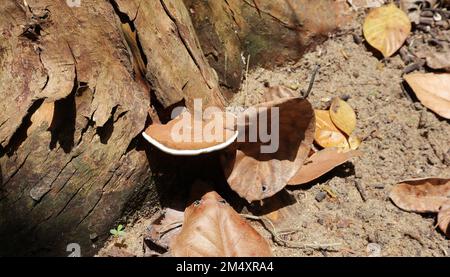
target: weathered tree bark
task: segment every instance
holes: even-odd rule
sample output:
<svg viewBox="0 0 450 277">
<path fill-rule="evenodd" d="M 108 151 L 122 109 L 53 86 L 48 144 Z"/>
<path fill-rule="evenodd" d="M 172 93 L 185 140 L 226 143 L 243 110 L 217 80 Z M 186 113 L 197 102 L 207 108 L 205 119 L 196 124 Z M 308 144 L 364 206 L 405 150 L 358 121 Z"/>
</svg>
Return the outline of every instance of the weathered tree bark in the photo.
<svg viewBox="0 0 450 277">
<path fill-rule="evenodd" d="M 212 1 L 170 0 L 141 1 L 137 0 L 112 0 L 80 1 L 80 7 L 72 7 L 67 3 L 75 1 L 33 0 L 0 0 L 0 96 L 0 167 L 1 171 L 0 196 L 0 255 L 66 255 L 66 244 L 80 243 L 82 255 L 92 255 L 95 251 L 92 240 L 102 241 L 116 220 L 121 217 L 130 201 L 137 203 L 149 194 L 156 194 L 150 183 L 151 175 L 146 152 L 139 146 L 140 134 L 152 121 L 159 120 L 155 110 L 161 114 L 172 106 L 183 103 L 190 108 L 194 98 L 202 98 L 205 105 L 225 106 L 224 88 L 234 91 L 239 87 L 244 66 L 241 57 L 250 54 L 264 66 L 275 57 L 268 54 L 276 52 L 277 60 L 299 57 L 317 35 L 335 29 L 338 17 L 325 24 L 323 29 L 317 29 L 313 23 L 299 24 L 297 16 L 309 18 L 308 13 L 286 12 L 294 8 L 287 2 L 277 4 L 285 8 L 277 11 L 268 0 L 253 1 L 225 0 Z M 337 10 L 323 9 L 319 18 L 332 18 L 329 14 L 338 14 Z M 331 0 L 321 0 L 322 5 L 336 2 Z M 298 5 L 307 5 L 310 1 L 299 1 Z"/>
</svg>

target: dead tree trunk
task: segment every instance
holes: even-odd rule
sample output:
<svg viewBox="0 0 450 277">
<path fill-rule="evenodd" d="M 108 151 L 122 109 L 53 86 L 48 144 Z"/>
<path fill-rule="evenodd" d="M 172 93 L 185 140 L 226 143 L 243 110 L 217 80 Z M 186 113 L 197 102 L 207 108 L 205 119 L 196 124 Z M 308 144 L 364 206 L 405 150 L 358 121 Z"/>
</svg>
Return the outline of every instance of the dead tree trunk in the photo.
<svg viewBox="0 0 450 277">
<path fill-rule="evenodd" d="M 0 33 L 0 166 L 1 172 L 0 195 L 0 255 L 67 255 L 66 246 L 70 243 L 80 243 L 82 255 L 92 255 L 96 250 L 92 246 L 94 240 L 102 241 L 116 220 L 122 216 L 128 203 L 138 202 L 150 194 L 156 194 L 150 183 L 151 175 L 146 152 L 139 147 L 140 133 L 153 121 L 158 120 L 157 112 L 162 113 L 175 104 L 183 102 L 189 107 L 194 98 L 202 98 L 205 105 L 225 106 L 226 101 L 223 92 L 236 90 L 240 84 L 244 66 L 241 56 L 252 55 L 259 64 L 266 65 L 276 55 L 276 61 L 298 57 L 310 45 L 317 34 L 323 34 L 335 28 L 340 16 L 330 17 L 330 13 L 338 15 L 337 9 L 318 9 L 318 4 L 310 5 L 320 13 L 311 15 L 297 11 L 300 6 L 313 2 L 336 5 L 333 0 L 310 1 L 277 1 L 242 1 L 238 0 L 218 1 L 162 0 L 157 1 L 121 0 L 72 1 L 36 0 L 1 0 Z"/>
</svg>

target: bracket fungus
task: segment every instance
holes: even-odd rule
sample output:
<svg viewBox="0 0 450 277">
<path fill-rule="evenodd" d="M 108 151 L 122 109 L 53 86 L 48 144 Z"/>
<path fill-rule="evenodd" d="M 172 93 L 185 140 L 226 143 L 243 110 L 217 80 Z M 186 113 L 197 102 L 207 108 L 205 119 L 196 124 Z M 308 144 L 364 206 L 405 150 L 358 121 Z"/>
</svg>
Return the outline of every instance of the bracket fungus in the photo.
<svg viewBox="0 0 450 277">
<path fill-rule="evenodd" d="M 177 117 L 165 124 L 154 124 L 148 127 L 142 134 L 147 141 L 162 151 L 169 154 L 179 156 L 190 156 L 199 155 L 216 151 L 226 148 L 234 142 L 238 136 L 238 132 L 233 128 L 235 119 L 233 114 L 218 111 L 201 113 L 191 113 L 185 109 Z"/>
</svg>

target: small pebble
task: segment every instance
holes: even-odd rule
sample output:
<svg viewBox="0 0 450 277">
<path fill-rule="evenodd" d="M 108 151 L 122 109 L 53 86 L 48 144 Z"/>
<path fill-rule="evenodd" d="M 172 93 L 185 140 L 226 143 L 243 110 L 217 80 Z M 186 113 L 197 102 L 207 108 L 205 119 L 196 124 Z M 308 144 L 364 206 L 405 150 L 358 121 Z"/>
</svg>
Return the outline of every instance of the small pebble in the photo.
<svg viewBox="0 0 450 277">
<path fill-rule="evenodd" d="M 345 94 L 340 97 L 343 101 L 347 101 L 352 97 L 350 95 L 346 94 Z"/>
<path fill-rule="evenodd" d="M 413 106 L 414 106 L 414 108 L 418 111 L 423 110 L 423 108 L 424 108 L 422 104 L 418 102 L 415 102 Z"/>
<path fill-rule="evenodd" d="M 356 44 L 361 44 L 362 42 L 362 38 L 358 35 L 356 34 L 351 35 L 353 36 L 353 39 Z"/>
<path fill-rule="evenodd" d="M 321 202 L 325 199 L 327 195 L 326 192 L 321 191 L 317 193 L 315 197 L 316 201 Z"/>
<path fill-rule="evenodd" d="M 320 217 L 317 221 L 320 225 L 324 225 L 324 220 L 321 218 Z"/>
</svg>

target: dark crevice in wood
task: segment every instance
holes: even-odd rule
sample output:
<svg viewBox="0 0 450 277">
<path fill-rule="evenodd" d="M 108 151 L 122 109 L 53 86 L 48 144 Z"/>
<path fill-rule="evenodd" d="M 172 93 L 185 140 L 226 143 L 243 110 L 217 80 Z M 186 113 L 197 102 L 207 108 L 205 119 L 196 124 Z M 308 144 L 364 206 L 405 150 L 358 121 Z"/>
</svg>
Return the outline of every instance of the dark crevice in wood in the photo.
<svg viewBox="0 0 450 277">
<path fill-rule="evenodd" d="M 74 137 L 76 129 L 76 102 L 75 100 L 76 94 L 79 88 L 79 84 L 75 76 L 74 85 L 72 91 L 67 97 L 59 100 L 55 101 L 54 106 L 54 110 L 52 122 L 49 129 L 51 133 L 51 141 L 49 147 L 52 150 L 54 150 L 58 143 L 65 153 L 70 153 L 75 144 L 74 141 Z"/>
<path fill-rule="evenodd" d="M 113 8 L 115 12 L 118 16 L 122 24 L 128 24 L 130 27 L 131 31 L 135 33 L 136 37 L 136 45 L 139 51 L 140 58 L 141 58 L 145 66 L 147 66 L 148 60 L 146 55 L 140 42 L 139 35 L 135 23 L 134 25 L 134 20 L 135 20 L 137 16 L 137 12 L 133 19 L 130 18 L 128 14 L 121 12 L 119 6 L 115 0 L 111 0 L 109 1 Z M 132 47 L 129 42 L 127 42 L 128 45 L 131 49 Z M 145 72 L 143 72 L 143 76 L 145 76 Z"/>
<path fill-rule="evenodd" d="M 147 142 L 143 139 L 142 134 L 152 123 L 152 121 L 149 115 L 148 115 L 146 119 L 145 125 L 143 130 L 135 137 L 132 139 L 126 150 L 124 155 L 128 154 L 130 151 L 135 150 L 141 147 L 143 143 L 144 144 L 147 144 Z"/>
<path fill-rule="evenodd" d="M 112 135 L 112 134 L 114 130 L 114 122 L 115 124 L 114 116 L 119 106 L 115 106 L 112 110 L 109 118 L 106 123 L 102 126 L 101 127 L 97 127 L 96 131 L 98 136 L 100 137 L 100 140 L 102 144 L 107 144 Z"/>
<path fill-rule="evenodd" d="M 11 157 L 27 138 L 27 129 L 32 125 L 31 119 L 32 115 L 38 110 L 44 101 L 44 99 L 35 100 L 28 110 L 25 116 L 22 120 L 22 122 L 11 137 L 7 145 L 3 149 L 0 153 L 0 157 L 3 157 L 5 154 Z"/>
</svg>

